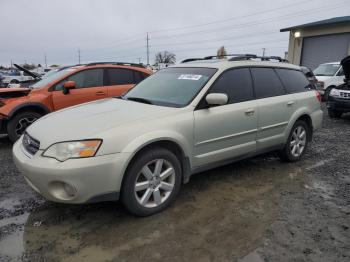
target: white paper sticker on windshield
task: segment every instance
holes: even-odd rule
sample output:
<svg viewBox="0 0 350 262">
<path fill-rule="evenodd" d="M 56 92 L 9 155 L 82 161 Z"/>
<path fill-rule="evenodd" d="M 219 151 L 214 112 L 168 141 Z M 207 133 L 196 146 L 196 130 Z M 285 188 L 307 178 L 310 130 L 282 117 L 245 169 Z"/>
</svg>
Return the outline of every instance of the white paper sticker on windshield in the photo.
<svg viewBox="0 0 350 262">
<path fill-rule="evenodd" d="M 183 74 L 179 76 L 178 79 L 189 80 L 199 80 L 202 76 L 203 75 L 188 74 Z"/>
</svg>

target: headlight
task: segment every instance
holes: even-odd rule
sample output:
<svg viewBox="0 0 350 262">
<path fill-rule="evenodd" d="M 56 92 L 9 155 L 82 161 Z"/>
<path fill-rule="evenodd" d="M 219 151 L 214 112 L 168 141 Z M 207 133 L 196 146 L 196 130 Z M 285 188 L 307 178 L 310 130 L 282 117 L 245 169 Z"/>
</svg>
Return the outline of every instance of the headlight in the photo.
<svg viewBox="0 0 350 262">
<path fill-rule="evenodd" d="M 44 151 L 43 156 L 46 157 L 54 158 L 57 160 L 62 162 L 74 158 L 84 158 L 91 157 L 95 156 L 99 148 L 102 143 L 102 140 L 84 140 L 82 141 L 76 141 L 57 143 L 52 145 Z"/>
<path fill-rule="evenodd" d="M 329 95 L 335 97 L 339 97 L 340 95 L 340 91 L 337 89 L 333 88 L 333 90 L 332 88 Z"/>
</svg>

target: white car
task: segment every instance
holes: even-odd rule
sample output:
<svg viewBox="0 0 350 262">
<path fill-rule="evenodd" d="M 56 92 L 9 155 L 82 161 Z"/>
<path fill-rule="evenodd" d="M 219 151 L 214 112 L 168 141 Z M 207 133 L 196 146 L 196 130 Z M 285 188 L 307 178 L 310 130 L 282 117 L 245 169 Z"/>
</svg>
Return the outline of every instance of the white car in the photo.
<svg viewBox="0 0 350 262">
<path fill-rule="evenodd" d="M 322 125 L 322 111 L 320 107 L 320 94 L 310 88 L 310 83 L 298 67 L 287 63 L 267 61 L 268 57 L 260 57 L 261 61 L 249 60 L 258 56 L 246 55 L 226 60 L 209 60 L 201 59 L 192 63 L 185 63 L 161 70 L 139 83 L 124 96 L 97 101 L 69 108 L 44 116 L 31 125 L 14 146 L 13 150 L 15 163 L 23 173 L 29 185 L 43 196 L 52 201 L 73 204 L 120 199 L 129 211 L 140 216 L 150 215 L 165 209 L 175 198 L 182 184 L 188 182 L 190 175 L 218 166 L 266 152 L 277 150 L 283 160 L 291 162 L 298 161 L 303 155 L 312 137 L 313 132 Z"/>
<path fill-rule="evenodd" d="M 342 68 L 340 64 L 340 62 L 331 62 L 333 63 L 328 63 L 320 64 L 313 72 L 316 77 L 318 81 L 317 86 L 316 84 L 318 91 L 325 97 L 323 98 L 327 98 L 330 90 L 335 87 L 344 83 L 344 73 Z"/>
</svg>

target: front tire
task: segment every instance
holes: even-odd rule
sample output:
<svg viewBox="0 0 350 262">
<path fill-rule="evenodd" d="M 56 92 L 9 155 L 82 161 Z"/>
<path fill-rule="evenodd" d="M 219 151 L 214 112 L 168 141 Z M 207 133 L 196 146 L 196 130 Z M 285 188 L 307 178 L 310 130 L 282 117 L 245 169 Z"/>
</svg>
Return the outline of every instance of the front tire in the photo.
<svg viewBox="0 0 350 262">
<path fill-rule="evenodd" d="M 28 126 L 29 126 L 41 117 L 42 115 L 36 112 L 30 111 L 26 112 L 21 112 L 11 118 L 7 125 L 7 132 L 10 139 L 13 143 L 17 141 L 19 138 L 24 132 Z"/>
<path fill-rule="evenodd" d="M 279 155 L 282 161 L 289 162 L 294 162 L 299 161 L 304 154 L 308 145 L 308 144 L 311 134 L 310 128 L 305 121 L 299 120 L 294 124 L 292 128 L 285 146 L 279 153 L 281 153 Z"/>
<path fill-rule="evenodd" d="M 132 163 L 126 172 L 121 191 L 121 200 L 125 207 L 133 214 L 140 216 L 148 216 L 159 212 L 167 208 L 175 199 L 180 189 L 182 182 L 182 178 L 181 165 L 177 157 L 170 151 L 161 147 L 157 147 L 143 152 Z"/>
</svg>

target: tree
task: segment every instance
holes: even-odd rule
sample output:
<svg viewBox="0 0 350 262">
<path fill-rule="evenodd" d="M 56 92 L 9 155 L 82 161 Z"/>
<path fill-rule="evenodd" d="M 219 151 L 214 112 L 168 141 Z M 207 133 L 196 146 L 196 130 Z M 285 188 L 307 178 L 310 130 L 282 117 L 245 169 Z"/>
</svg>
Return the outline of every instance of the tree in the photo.
<svg viewBox="0 0 350 262">
<path fill-rule="evenodd" d="M 172 53 L 167 51 L 162 51 L 164 52 L 158 52 L 155 56 L 155 65 L 158 65 L 159 63 L 170 64 L 174 64 L 176 61 L 176 55 Z"/>
<path fill-rule="evenodd" d="M 219 59 L 221 59 L 226 58 L 224 57 L 228 54 L 227 53 L 224 46 L 221 46 L 217 51 L 217 55 Z"/>
</svg>

